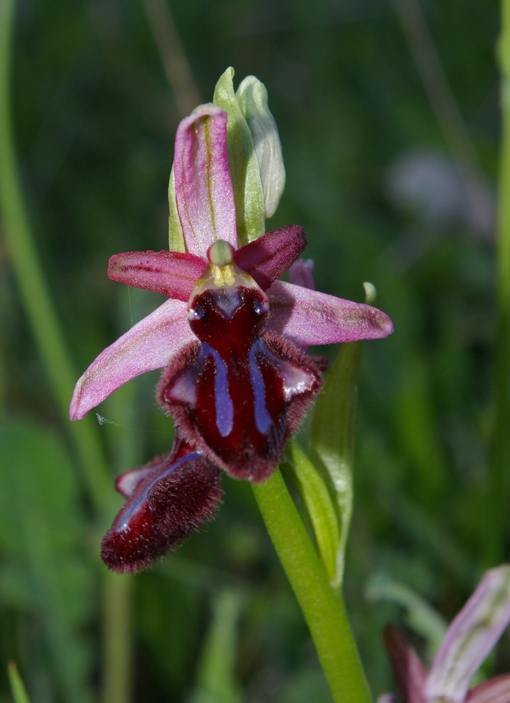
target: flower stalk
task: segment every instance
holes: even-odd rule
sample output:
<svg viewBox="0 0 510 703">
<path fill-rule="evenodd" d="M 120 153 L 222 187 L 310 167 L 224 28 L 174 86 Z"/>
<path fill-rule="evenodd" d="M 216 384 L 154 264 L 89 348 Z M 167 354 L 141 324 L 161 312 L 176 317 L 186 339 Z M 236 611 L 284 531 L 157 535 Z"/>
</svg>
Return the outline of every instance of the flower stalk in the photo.
<svg viewBox="0 0 510 703">
<path fill-rule="evenodd" d="M 372 700 L 347 615 L 341 590 L 332 588 L 325 569 L 317 554 L 283 480 L 281 473 L 278 469 L 267 482 L 252 485 L 254 494 L 268 531 L 303 613 L 311 633 L 321 664 L 329 685 L 334 701 L 338 703 L 368 703 Z"/>
</svg>

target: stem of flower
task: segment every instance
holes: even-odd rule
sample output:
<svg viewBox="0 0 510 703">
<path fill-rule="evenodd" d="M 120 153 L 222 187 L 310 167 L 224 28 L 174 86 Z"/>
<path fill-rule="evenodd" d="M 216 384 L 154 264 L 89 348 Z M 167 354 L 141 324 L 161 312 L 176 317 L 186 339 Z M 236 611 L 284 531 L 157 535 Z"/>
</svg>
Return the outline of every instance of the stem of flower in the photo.
<svg viewBox="0 0 510 703">
<path fill-rule="evenodd" d="M 325 569 L 320 561 L 282 478 L 281 471 L 277 470 L 266 483 L 253 484 L 253 491 L 270 536 L 307 622 L 324 672 L 330 687 L 334 701 L 338 703 L 368 703 L 372 700 L 345 608 L 342 592 L 331 587 Z"/>
<path fill-rule="evenodd" d="M 498 564 L 503 556 L 504 530 L 507 512 L 507 500 L 510 487 L 507 468 L 510 462 L 510 435 L 508 431 L 510 424 L 510 0 L 502 0 L 502 27 L 499 48 L 501 76 L 502 142 L 501 147 L 496 272 L 496 292 L 497 318 L 494 387 L 494 417 L 490 449 L 491 489 L 489 496 L 487 526 L 491 526 L 484 550 L 488 565 Z"/>
</svg>

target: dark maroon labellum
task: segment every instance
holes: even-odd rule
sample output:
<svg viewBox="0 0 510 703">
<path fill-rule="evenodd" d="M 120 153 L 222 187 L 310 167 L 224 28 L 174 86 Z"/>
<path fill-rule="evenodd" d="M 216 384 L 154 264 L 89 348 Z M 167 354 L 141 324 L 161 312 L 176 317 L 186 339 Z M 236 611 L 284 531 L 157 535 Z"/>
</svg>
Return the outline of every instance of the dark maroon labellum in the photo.
<svg viewBox="0 0 510 703">
<path fill-rule="evenodd" d="M 147 568 L 152 560 L 164 555 L 170 549 L 174 549 L 191 533 L 198 530 L 203 523 L 211 519 L 221 500 L 220 471 L 202 453 L 192 449 L 186 442 L 177 439 L 172 452 L 142 468 L 122 474 L 117 480 L 116 487 L 128 500 L 117 516 L 102 542 L 101 555 L 103 560 L 110 569 L 119 572 L 134 572 Z"/>
<path fill-rule="evenodd" d="M 322 375 L 316 364 L 292 343 L 278 335 L 264 332 L 269 307 L 267 298 L 251 277 L 238 270 L 235 285 L 209 286 L 192 297 L 188 306 L 190 326 L 200 341 L 191 345 L 163 374 L 157 393 L 158 400 L 172 415 L 186 439 L 234 477 L 259 482 L 270 476 L 281 456 L 285 442 L 297 429 L 308 406 L 322 386 Z"/>
</svg>

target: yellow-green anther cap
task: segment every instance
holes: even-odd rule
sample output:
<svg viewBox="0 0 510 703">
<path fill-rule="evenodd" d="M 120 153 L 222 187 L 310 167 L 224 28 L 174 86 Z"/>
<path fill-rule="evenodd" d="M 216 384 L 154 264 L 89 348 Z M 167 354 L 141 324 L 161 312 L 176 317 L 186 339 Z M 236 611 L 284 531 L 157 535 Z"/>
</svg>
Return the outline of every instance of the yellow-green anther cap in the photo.
<svg viewBox="0 0 510 703">
<path fill-rule="evenodd" d="M 267 91 L 263 83 L 253 76 L 247 76 L 240 84 L 236 94 L 241 110 L 252 134 L 261 177 L 264 198 L 265 218 L 271 217 L 276 210 L 285 186 L 285 171 L 280 141 L 276 123 L 269 109 Z"/>
<path fill-rule="evenodd" d="M 223 267 L 233 263 L 234 249 L 230 243 L 220 239 L 214 242 L 209 248 L 207 254 L 209 262 L 216 266 Z"/>
</svg>

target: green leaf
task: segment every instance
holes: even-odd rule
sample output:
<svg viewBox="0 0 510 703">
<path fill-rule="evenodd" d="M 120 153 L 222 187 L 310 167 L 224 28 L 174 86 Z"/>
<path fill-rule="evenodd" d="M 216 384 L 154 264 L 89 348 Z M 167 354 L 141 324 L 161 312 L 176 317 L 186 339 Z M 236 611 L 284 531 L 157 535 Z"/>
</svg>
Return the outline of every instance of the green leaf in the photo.
<svg viewBox="0 0 510 703">
<path fill-rule="evenodd" d="M 335 509 L 325 483 L 313 465 L 296 443 L 291 442 L 287 448 L 285 462 L 281 467 L 294 483 L 300 494 L 305 505 L 313 527 L 319 553 L 329 578 L 332 584 L 337 585 L 337 569 L 336 565 L 339 536 L 338 524 Z"/>
<path fill-rule="evenodd" d="M 82 544 L 86 529 L 81 510 L 81 498 L 78 488 L 77 473 L 59 436 L 49 429 L 23 419 L 10 419 L 0 424 L 0 445 L 2 449 L 2 470 L 0 474 L 0 549 L 7 565 L 18 565 L 17 571 L 10 569 L 11 577 L 20 581 L 25 591 L 22 595 L 25 607 L 30 608 L 42 625 L 54 672 L 54 678 L 60 685 L 62 699 L 73 703 L 87 701 L 88 660 L 89 650 L 81 629 L 84 622 L 89 619 L 92 606 L 91 591 L 91 573 L 82 557 Z M 9 585 L 4 581 L 2 585 L 4 589 Z"/>
<path fill-rule="evenodd" d="M 340 532 L 336 557 L 336 582 L 341 585 L 343 578 L 345 552 L 352 513 L 353 491 L 353 469 L 357 400 L 357 378 L 360 360 L 361 342 L 343 343 L 327 377 L 323 391 L 316 402 L 310 438 L 310 457 L 317 469 L 322 472 L 333 499 L 339 525 Z"/>
<path fill-rule="evenodd" d="M 238 248 L 256 239 L 265 233 L 265 213 L 264 198 L 258 161 L 251 132 L 241 110 L 233 88 L 234 69 L 230 67 L 223 74 L 216 85 L 214 93 L 213 102 L 228 113 L 227 129 L 227 145 L 229 166 L 234 192 L 238 239 Z"/>
<path fill-rule="evenodd" d="M 14 662 L 9 662 L 8 667 L 8 673 L 12 695 L 14 699 L 14 703 L 30 703 L 25 687 Z"/>
</svg>

